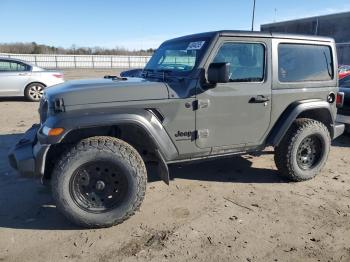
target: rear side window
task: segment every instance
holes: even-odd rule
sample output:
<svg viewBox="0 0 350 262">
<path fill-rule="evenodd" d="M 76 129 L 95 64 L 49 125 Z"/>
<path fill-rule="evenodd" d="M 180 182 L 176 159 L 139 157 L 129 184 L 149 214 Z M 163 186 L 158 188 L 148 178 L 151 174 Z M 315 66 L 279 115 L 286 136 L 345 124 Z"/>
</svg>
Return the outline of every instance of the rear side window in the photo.
<svg viewBox="0 0 350 262">
<path fill-rule="evenodd" d="M 329 46 L 317 45 L 295 44 L 280 44 L 278 50 L 278 58 L 279 64 L 278 66 L 279 82 L 292 82 L 315 81 L 325 81 L 332 80 L 334 75 L 332 55 L 331 49 Z"/>
</svg>

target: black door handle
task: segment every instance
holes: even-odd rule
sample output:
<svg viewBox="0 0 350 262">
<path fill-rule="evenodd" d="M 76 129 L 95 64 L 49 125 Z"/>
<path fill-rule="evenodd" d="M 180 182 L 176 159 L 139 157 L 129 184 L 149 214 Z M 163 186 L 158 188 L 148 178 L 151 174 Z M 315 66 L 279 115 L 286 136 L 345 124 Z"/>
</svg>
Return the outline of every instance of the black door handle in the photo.
<svg viewBox="0 0 350 262">
<path fill-rule="evenodd" d="M 270 100 L 269 98 L 262 95 L 257 95 L 259 96 L 252 97 L 249 101 L 249 103 L 264 103 L 269 101 Z"/>
</svg>

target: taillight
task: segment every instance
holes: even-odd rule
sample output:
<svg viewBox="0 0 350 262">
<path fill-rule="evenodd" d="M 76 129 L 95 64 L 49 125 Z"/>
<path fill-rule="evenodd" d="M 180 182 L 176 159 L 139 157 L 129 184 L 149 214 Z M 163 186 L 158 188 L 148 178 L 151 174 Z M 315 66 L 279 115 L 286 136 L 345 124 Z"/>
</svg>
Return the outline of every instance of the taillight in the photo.
<svg viewBox="0 0 350 262">
<path fill-rule="evenodd" d="M 336 102 L 336 106 L 339 108 L 343 106 L 344 102 L 344 94 L 343 92 L 339 92 L 337 93 Z"/>
<path fill-rule="evenodd" d="M 53 77 L 59 78 L 63 78 L 63 74 L 56 73 L 51 75 L 55 76 Z"/>
</svg>

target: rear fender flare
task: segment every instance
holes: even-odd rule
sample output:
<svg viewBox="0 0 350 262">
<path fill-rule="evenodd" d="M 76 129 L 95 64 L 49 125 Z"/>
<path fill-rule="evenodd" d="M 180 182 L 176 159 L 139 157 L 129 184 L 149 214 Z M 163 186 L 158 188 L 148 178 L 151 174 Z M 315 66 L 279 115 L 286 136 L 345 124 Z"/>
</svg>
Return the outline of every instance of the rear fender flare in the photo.
<svg viewBox="0 0 350 262">
<path fill-rule="evenodd" d="M 334 123 L 334 118 L 332 114 L 331 106 L 328 102 L 320 100 L 306 100 L 304 101 L 300 101 L 296 103 L 291 104 L 283 113 L 278 120 L 270 132 L 266 141 L 267 146 L 277 146 L 280 142 L 292 124 L 297 118 L 301 114 L 305 112 L 310 111 L 317 109 L 322 109 L 323 112 L 328 112 L 327 118 L 329 118 L 331 122 L 330 124 L 333 125 Z M 327 126 L 331 133 L 331 137 L 333 137 L 333 129 Z"/>
</svg>

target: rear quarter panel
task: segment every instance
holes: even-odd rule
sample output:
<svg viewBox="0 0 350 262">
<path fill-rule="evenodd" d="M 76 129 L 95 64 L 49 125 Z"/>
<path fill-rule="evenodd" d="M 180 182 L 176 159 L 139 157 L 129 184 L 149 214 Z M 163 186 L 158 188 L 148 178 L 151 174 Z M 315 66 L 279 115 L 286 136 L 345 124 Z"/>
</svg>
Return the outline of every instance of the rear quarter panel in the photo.
<svg viewBox="0 0 350 262">
<path fill-rule="evenodd" d="M 32 74 L 30 80 L 31 84 L 33 82 L 39 82 L 43 84 L 47 87 L 62 83 L 65 81 L 61 78 L 57 78 L 52 75 L 56 72 L 44 71 L 39 71 L 37 72 L 32 72 Z"/>
<path fill-rule="evenodd" d="M 272 59 L 273 65 L 272 100 L 271 123 L 271 129 L 284 111 L 286 110 L 289 105 L 296 101 L 315 99 L 319 99 L 326 102 L 328 96 L 332 91 L 335 95 L 338 91 L 337 60 L 337 54 L 334 42 L 329 42 L 309 41 L 289 39 L 272 39 Z M 333 79 L 329 81 L 315 81 L 295 82 L 291 83 L 283 82 L 283 83 L 279 81 L 278 66 L 278 45 L 281 43 L 310 44 L 314 45 L 316 44 L 330 46 L 332 51 L 333 65 Z M 331 113 L 334 120 L 337 111 L 335 102 L 331 106 Z"/>
<path fill-rule="evenodd" d="M 346 88 L 340 88 L 340 92 L 343 92 L 345 96 L 344 98 L 344 102 L 342 107 L 338 109 L 338 114 L 350 116 L 350 88 L 348 87 Z"/>
</svg>

